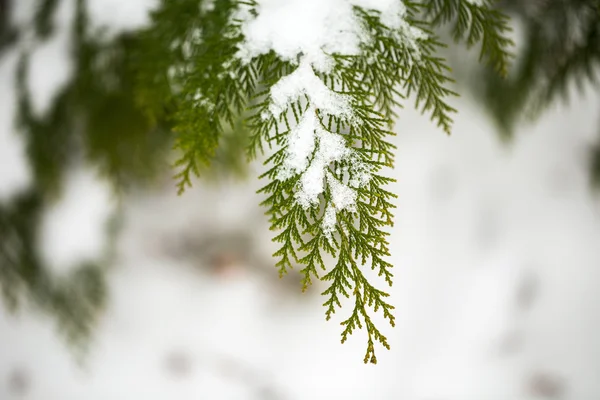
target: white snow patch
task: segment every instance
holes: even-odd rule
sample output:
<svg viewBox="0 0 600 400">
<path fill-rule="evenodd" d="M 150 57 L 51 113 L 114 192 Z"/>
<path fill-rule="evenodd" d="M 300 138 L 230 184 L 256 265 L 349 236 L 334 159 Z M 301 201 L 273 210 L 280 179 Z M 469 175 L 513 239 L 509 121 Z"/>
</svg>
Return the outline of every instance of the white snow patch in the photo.
<svg viewBox="0 0 600 400">
<path fill-rule="evenodd" d="M 351 154 L 351 150 L 346 147 L 342 136 L 337 134 L 328 132 L 322 129 L 317 129 L 316 134 L 318 142 L 318 148 L 313 160 L 300 179 L 300 184 L 298 190 L 295 194 L 296 200 L 305 208 L 315 205 L 319 203 L 319 195 L 325 191 L 324 182 L 326 171 L 331 163 L 336 161 L 340 161 L 347 157 Z"/>
<path fill-rule="evenodd" d="M 318 122 L 315 113 L 310 110 L 303 115 L 299 124 L 294 127 L 290 133 L 288 139 L 288 147 L 286 151 L 287 155 L 283 165 L 278 174 L 278 180 L 286 180 L 290 178 L 294 175 L 303 171 L 308 167 L 310 159 L 315 147 L 315 132 Z"/>
<path fill-rule="evenodd" d="M 322 229 L 326 236 L 331 237 L 337 221 L 337 211 L 347 210 L 351 211 L 355 211 L 355 207 L 357 196 L 357 192 L 340 181 L 329 172 L 327 174 L 327 182 L 331 192 L 332 202 L 327 207 L 322 223 Z"/>
<path fill-rule="evenodd" d="M 87 5 L 88 11 L 90 15 L 90 28 L 98 30 L 101 29 L 109 36 L 113 36 L 123 32 L 136 30 L 145 27 L 150 21 L 149 13 L 158 6 L 159 2 L 156 0 L 129 0 L 125 1 L 119 0 L 88 0 Z"/>
<path fill-rule="evenodd" d="M 486 3 L 485 0 L 466 0 L 467 2 L 471 4 L 480 7 L 482 7 L 487 4 Z"/>
<path fill-rule="evenodd" d="M 336 93 L 326 87 L 323 83 L 315 74 L 310 63 L 307 59 L 303 59 L 298 68 L 291 74 L 283 78 L 271 88 L 271 98 L 270 111 L 275 117 L 285 111 L 290 103 L 305 95 L 310 105 L 303 115 L 299 123 L 293 128 L 289 134 L 285 160 L 278 174 L 278 179 L 285 180 L 297 174 L 302 173 L 295 197 L 297 202 L 305 208 L 318 204 L 320 195 L 325 191 L 325 185 L 326 171 L 332 162 L 340 161 L 349 157 L 354 153 L 346 146 L 344 139 L 341 135 L 328 132 L 322 127 L 317 115 L 317 110 L 322 111 L 327 114 L 338 116 L 348 121 L 354 120 L 348 97 Z M 318 142 L 318 148 L 311 162 L 310 159 Z M 350 206 L 336 206 L 337 211 Z M 336 193 L 343 193 L 337 185 Z M 337 181 L 332 176 L 332 181 Z M 351 198 L 345 195 L 345 199 Z M 343 202 L 347 201 L 337 198 Z"/>
<path fill-rule="evenodd" d="M 330 173 L 327 173 L 327 181 L 330 188 L 332 197 L 332 201 L 338 211 L 339 210 L 347 209 L 351 210 L 354 208 L 357 196 L 356 192 L 341 182 Z"/>
<path fill-rule="evenodd" d="M 328 55 L 334 53 L 348 55 L 360 54 L 361 44 L 368 41 L 368 36 L 352 8 L 355 6 L 380 12 L 383 23 L 390 28 L 401 32 L 405 40 L 412 41 L 423 37 L 423 32 L 413 27 L 409 27 L 405 20 L 406 8 L 403 2 L 389 0 L 261 0 L 256 9 L 258 15 L 254 18 L 244 8 L 235 18 L 243 20 L 242 30 L 245 40 L 239 48 L 238 57 L 246 62 L 259 55 L 267 53 L 272 50 L 286 61 L 297 62 L 300 56 L 309 61 L 318 71 L 325 72 L 331 69 L 331 61 Z"/>
<path fill-rule="evenodd" d="M 265 54 L 273 49 L 282 59 L 294 62 L 300 54 L 307 56 L 315 67 L 322 70 L 328 69 L 328 60 L 324 53 L 358 54 L 361 34 L 360 25 L 353 12 L 349 2 L 342 0 L 262 0 L 257 7 L 258 16 L 245 22 L 242 28 L 242 33 L 246 39 L 240 48 L 239 57 L 243 60 L 249 60 L 261 54 Z"/>
<path fill-rule="evenodd" d="M 24 30 L 30 30 L 35 23 L 34 19 L 41 4 L 41 2 L 37 0 L 19 0 L 10 2 L 10 6 L 9 9 L 11 22 Z M 61 29 L 71 20 L 74 3 L 73 0 L 59 0 L 54 15 L 51 16 L 52 22 L 56 28 Z M 26 34 L 28 32 L 20 32 Z"/>
<path fill-rule="evenodd" d="M 10 19 L 15 25 L 19 26 L 23 26 L 30 23 L 33 14 L 36 6 L 39 2 L 35 0 L 21 0 L 17 1 L 11 2 L 10 13 Z"/>
<path fill-rule="evenodd" d="M 112 190 L 107 182 L 99 179 L 92 171 L 85 169 L 72 173 L 66 180 L 62 199 L 48 209 L 42 219 L 40 249 L 42 255 L 52 272 L 59 276 L 65 276 L 82 262 L 100 260 L 106 251 L 107 239 L 106 225 L 116 206 L 112 196 Z"/>
<path fill-rule="evenodd" d="M 38 116 L 43 116 L 48 113 L 55 97 L 71 78 L 73 70 L 73 61 L 71 55 L 71 27 L 74 16 L 73 1 L 60 1 L 54 20 L 55 24 L 55 34 L 44 42 L 34 46 L 31 52 L 27 70 L 28 84 L 33 110 Z"/>
<path fill-rule="evenodd" d="M 332 91 L 316 76 L 308 59 L 304 59 L 295 71 L 279 80 L 270 90 L 271 104 L 269 108 L 270 112 L 275 116 L 279 116 L 282 112 L 286 110 L 290 103 L 300 98 L 304 95 L 308 96 L 312 105 L 316 108 L 328 114 L 344 118 L 350 120 L 352 116 L 352 111 L 350 105 L 350 98 Z"/>
<path fill-rule="evenodd" d="M 337 221 L 337 214 L 335 209 L 333 205 L 329 204 L 326 209 L 322 222 L 322 228 L 326 236 L 330 238 L 334 231 L 335 226 Z"/>
</svg>

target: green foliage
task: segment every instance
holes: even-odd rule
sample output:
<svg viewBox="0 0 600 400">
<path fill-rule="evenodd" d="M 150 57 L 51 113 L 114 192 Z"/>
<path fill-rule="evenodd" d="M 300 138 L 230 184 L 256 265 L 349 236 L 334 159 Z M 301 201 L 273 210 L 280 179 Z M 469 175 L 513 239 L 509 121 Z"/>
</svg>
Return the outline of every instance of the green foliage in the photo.
<svg viewBox="0 0 600 400">
<path fill-rule="evenodd" d="M 367 348 L 364 361 L 376 363 L 375 342 L 389 349 L 389 342 L 372 320 L 378 311 L 394 326 L 393 306 L 387 301 L 388 294 L 367 278 L 365 267 L 373 270 L 390 286 L 392 279 L 387 228 L 393 224 L 394 194 L 385 187 L 394 180 L 385 176 L 384 169 L 393 167 L 394 147 L 388 140 L 393 134 L 389 129 L 404 98 L 412 96 L 420 110 L 430 113 L 432 120 L 449 134 L 451 129 L 453 108 L 447 103 L 447 98 L 456 94 L 446 86 L 452 82 L 448 68 L 438 52 L 443 45 L 433 33 L 433 28 L 443 23 L 454 22 L 454 36 L 470 45 L 482 42 L 482 55 L 502 73 L 506 72 L 509 60 L 506 17 L 486 4 L 479 6 L 460 0 L 436 0 L 428 2 L 405 1 L 407 27 L 422 33 L 413 45 L 405 40 L 407 32 L 386 27 L 377 12 L 355 7 L 355 12 L 371 39 L 364 42 L 361 55 L 333 54 L 334 68 L 328 73 L 313 72 L 331 91 L 348 99 L 351 106 L 352 120 L 314 107 L 309 96 L 293 100 L 279 116 L 268 112 L 271 104 L 270 89 L 283 78 L 293 73 L 299 65 L 281 59 L 273 52 L 258 56 L 245 64 L 235 56 L 242 39 L 240 23 L 230 17 L 237 7 L 247 7 L 256 15 L 255 2 L 215 1 L 212 8 L 206 8 L 196 0 L 166 0 L 153 17 L 153 25 L 145 31 L 139 66 L 139 90 L 150 98 L 168 99 L 166 112 L 163 103 L 146 102 L 146 109 L 155 115 L 165 112 L 173 121 L 177 133 L 176 146 L 183 154 L 177 164 L 180 193 L 191 184 L 192 177 L 212 161 L 222 133 L 247 112 L 248 152 L 250 160 L 267 151 L 267 171 L 261 176 L 268 182 L 259 192 L 266 196 L 264 201 L 279 248 L 274 255 L 280 275 L 300 264 L 304 290 L 316 279 L 328 284 L 324 292 L 327 320 L 349 297 L 355 306 L 343 322 L 342 343 L 357 329 L 366 328 Z M 332 162 L 326 167 L 325 189 L 317 203 L 307 206 L 297 200 L 300 175 L 281 179 L 291 132 L 310 113 L 314 113 L 321 131 L 341 137 L 352 153 L 352 158 Z M 329 210 L 335 209 L 332 188 L 335 183 L 352 186 L 356 196 L 354 208 L 338 210 L 332 232 L 323 228 Z M 350 185 L 366 171 L 372 176 L 366 185 Z"/>
<path fill-rule="evenodd" d="M 374 322 L 378 312 L 393 327 L 395 321 L 388 293 L 379 286 L 392 284 L 393 277 L 387 229 L 393 224 L 394 193 L 388 186 L 395 181 L 386 176 L 386 170 L 393 167 L 395 147 L 390 141 L 395 114 L 408 97 L 444 131 L 450 134 L 454 110 L 448 102 L 452 96 L 450 71 L 439 52 L 445 46 L 433 32 L 439 25 L 452 24 L 454 38 L 472 46 L 481 43 L 481 56 L 503 74 L 509 63 L 506 17 L 485 0 L 481 6 L 464 0 L 404 1 L 403 25 L 397 29 L 386 26 L 378 12 L 354 6 L 354 12 L 369 39 L 363 41 L 360 54 L 331 54 L 332 68 L 326 72 L 308 70 L 333 94 L 346 100 L 350 109 L 347 114 L 337 114 L 316 106 L 308 94 L 292 100 L 278 116 L 271 113 L 271 88 L 301 67 L 295 62 L 284 60 L 272 51 L 244 62 L 236 55 L 244 39 L 241 22 L 232 18 L 241 7 L 254 16 L 260 11 L 257 2 L 226 0 L 164 0 L 153 14 L 151 25 L 142 31 L 108 40 L 86 29 L 85 0 L 77 0 L 77 17 L 73 28 L 75 76 L 59 94 L 48 113 L 41 117 L 33 112 L 26 83 L 28 57 L 24 56 L 19 72 L 19 122 L 25 136 L 38 190 L 30 194 L 36 207 L 28 207 L 16 220 L 13 208 L 2 210 L 0 228 L 8 230 L 17 243 L 34 243 L 35 229 L 16 227 L 37 226 L 41 207 L 60 194 L 62 176 L 67 167 L 82 159 L 99 167 L 119 188 L 152 176 L 174 131 L 173 143 L 180 156 L 176 166 L 179 193 L 192 184 L 193 177 L 219 166 L 242 171 L 241 160 L 266 156 L 265 186 L 260 190 L 279 248 L 274 255 L 281 276 L 291 268 L 300 267 L 304 291 L 317 279 L 326 285 L 323 293 L 327 320 L 347 301 L 352 304 L 350 313 L 342 319 L 342 343 L 356 330 L 364 328 L 368 337 L 364 362 L 376 363 L 375 346 L 390 347 L 386 337 Z M 23 249 L 15 259 L 10 246 L 0 253 L 9 267 L 2 269 L 2 283 L 21 280 L 34 296 L 54 299 L 47 303 L 76 320 L 90 321 L 92 305 L 103 301 L 102 283 L 85 272 L 73 278 L 68 290 L 50 283 L 51 294 L 40 293 L 39 278 L 30 278 L 27 271 L 33 270 L 46 281 L 47 275 L 33 248 Z M 347 150 L 344 157 L 329 162 L 323 166 L 323 191 L 308 203 L 297 200 L 301 175 L 282 176 L 289 150 L 291 134 L 301 121 L 310 117 L 316 121 L 315 134 L 340 140 Z M 42 0 L 35 18 L 37 37 L 44 38 L 52 34 L 52 10 L 56 8 L 57 0 Z M 352 205 L 336 204 L 336 188 L 343 185 L 351 193 Z M 5 298 L 13 303 L 18 295 L 5 283 Z M 89 296 L 90 302 L 78 304 L 68 293 Z M 316 159 L 320 141 L 310 157 Z M 20 198 L 11 206 L 20 209 Z"/>
<path fill-rule="evenodd" d="M 181 150 L 183 155 L 176 165 L 181 171 L 176 176 L 180 193 L 191 184 L 191 177 L 198 174 L 202 168 L 209 165 L 217 150 L 219 139 L 227 124 L 233 128 L 236 117 L 244 110 L 247 98 L 254 84 L 253 78 L 244 67 L 238 65 L 239 75 L 228 74 L 225 68 L 235 52 L 237 44 L 242 37 L 234 32 L 235 27 L 229 24 L 229 15 L 234 6 L 233 1 L 217 1 L 212 9 L 203 8 L 201 2 L 195 1 L 169 0 L 153 16 L 155 24 L 143 33 L 137 62 L 140 104 L 155 118 L 159 118 L 166 111 L 166 116 L 177 134 L 175 148 Z M 169 109 L 165 110 L 165 99 Z"/>
<path fill-rule="evenodd" d="M 249 132 L 244 123 L 244 118 L 238 118 L 232 126 L 226 126 L 223 131 L 219 139 L 219 145 L 211 162 L 210 173 L 203 176 L 207 182 L 211 182 L 218 183 L 222 180 L 227 178 L 240 179 L 248 178 L 247 151 L 249 144 Z"/>
<path fill-rule="evenodd" d="M 451 114 L 457 111 L 446 103 L 445 97 L 458 95 L 447 88 L 447 84 L 452 82 L 448 75 L 450 70 L 442 58 L 437 57 L 437 51 L 444 46 L 432 32 L 433 23 L 420 20 L 415 17 L 423 6 L 418 3 L 405 2 L 408 8 L 406 19 L 409 25 L 419 29 L 428 36 L 419 42 L 419 48 L 415 50 L 398 40 L 395 33 L 383 24 L 377 14 L 356 8 L 356 12 L 361 16 L 368 32 L 372 33 L 372 43 L 364 49 L 363 57 L 354 57 L 356 63 L 350 69 L 356 74 L 354 81 L 363 80 L 362 90 L 365 96 L 376 96 L 373 106 L 385 115 L 391 124 L 395 115 L 393 110 L 402 107 L 398 100 L 414 94 L 416 101 L 415 106 L 424 112 L 431 111 L 433 121 L 447 133 L 451 131 Z"/>
<path fill-rule="evenodd" d="M 431 37 L 419 42 L 419 49 L 414 49 L 394 38 L 394 32 L 382 24 L 377 13 L 356 9 L 373 39 L 360 56 L 335 55 L 336 65 L 332 73 L 321 77 L 332 91 L 352 97 L 353 112 L 359 122 L 351 124 L 338 117 L 316 111 L 321 127 L 328 132 L 343 135 L 348 145 L 357 151 L 359 160 L 373 175 L 368 185 L 357 190 L 356 211 L 344 210 L 338 214 L 338 222 L 331 238 L 322 230 L 327 208 L 335 206 L 329 184 L 321 204 L 307 210 L 294 199 L 299 176 L 283 182 L 276 178 L 286 155 L 286 136 L 289 130 L 288 115 L 292 114 L 297 125 L 311 103 L 291 105 L 291 113 L 283 114 L 287 131 L 278 132 L 275 117 L 263 118 L 269 106 L 268 95 L 259 106 L 250 124 L 250 129 L 274 144 L 280 149 L 266 161 L 271 167 L 264 175 L 270 182 L 260 191 L 268 196 L 263 203 L 271 217 L 273 230 L 282 231 L 273 239 L 282 245 L 275 254 L 281 275 L 296 263 L 303 265 L 303 289 L 311 284 L 313 278 L 325 280 L 330 286 L 324 291 L 327 320 L 341 304 L 341 297 L 354 297 L 354 308 L 349 318 L 343 321 L 342 343 L 355 329 L 365 327 L 368 335 L 368 343 L 364 361 L 376 363 L 374 344 L 376 340 L 389 349 L 388 341 L 372 321 L 371 312 L 381 311 L 390 324 L 394 326 L 393 306 L 386 302 L 387 293 L 377 288 L 367 280 L 360 266 L 368 265 L 391 286 L 392 280 L 391 264 L 385 260 L 389 253 L 388 233 L 383 228 L 392 225 L 393 194 L 383 187 L 394 180 L 378 174 L 383 167 L 393 167 L 393 145 L 385 139 L 394 134 L 385 128 L 391 125 L 394 108 L 399 106 L 398 100 L 415 91 L 417 104 L 424 110 L 431 110 L 433 119 L 449 133 L 452 109 L 444 102 L 444 97 L 453 94 L 442 85 L 450 80 L 444 73 L 447 69 L 443 61 L 432 56 L 439 43 Z M 337 181 L 347 183 L 353 180 L 360 171 L 353 171 L 352 163 L 334 162 L 327 171 Z M 335 266 L 328 272 L 321 252 L 327 253 L 337 259 Z M 413 23 L 418 6 L 410 4 L 407 20 Z M 284 76 L 287 68 L 280 68 L 277 75 Z"/>
<path fill-rule="evenodd" d="M 394 194 L 385 170 L 393 167 L 395 148 L 390 140 L 396 113 L 410 97 L 444 132 L 451 132 L 453 110 L 448 99 L 454 96 L 450 71 L 439 52 L 444 45 L 433 32 L 448 25 L 453 40 L 480 47 L 480 56 L 490 67 L 484 84 L 478 88 L 502 131 L 508 136 L 524 109 L 536 116 L 556 98 L 566 97 L 569 81 L 595 81 L 594 72 L 600 58 L 600 3 L 596 0 L 480 0 L 433 0 L 405 1 L 407 27 L 424 33 L 411 47 L 403 39 L 406 32 L 389 28 L 377 12 L 356 7 L 354 11 L 371 40 L 364 42 L 361 55 L 331 54 L 334 66 L 327 74 L 312 70 L 330 90 L 350 100 L 352 120 L 314 108 L 309 97 L 294 100 L 280 116 L 269 115 L 270 89 L 299 66 L 270 52 L 243 64 L 235 55 L 244 38 L 233 14 L 240 6 L 259 12 L 255 1 L 214 0 L 163 0 L 147 29 L 108 40 L 88 29 L 84 0 L 77 0 L 77 16 L 72 30 L 74 75 L 44 116 L 34 114 L 27 85 L 28 54 L 24 54 L 16 81 L 19 89 L 19 122 L 35 178 L 35 187 L 0 208 L 0 283 L 6 304 L 15 308 L 24 293 L 40 308 L 56 314 L 70 337 L 84 338 L 105 298 L 101 266 L 84 266 L 74 275 L 60 282 L 51 278 L 34 246 L 42 209 L 60 196 L 63 173 L 83 160 L 99 168 L 119 188 L 150 181 L 159 170 L 168 146 L 173 144 L 181 156 L 176 165 L 179 192 L 190 186 L 196 174 L 221 179 L 214 171 L 243 173 L 245 160 L 267 155 L 264 187 L 260 190 L 279 248 L 275 255 L 280 274 L 299 266 L 304 290 L 319 279 L 326 285 L 323 293 L 327 320 L 347 301 L 351 304 L 348 315 L 342 319 L 342 342 L 357 329 L 365 328 L 367 336 L 366 362 L 376 362 L 375 344 L 389 348 L 388 340 L 374 321 L 377 313 L 394 326 L 393 308 L 380 284 L 392 285 L 392 276 L 387 229 L 393 224 Z M 320 201 L 307 207 L 297 201 L 299 176 L 280 178 L 292 130 L 309 113 L 313 113 L 322 131 L 341 137 L 353 156 L 329 164 Z M 60 0 L 39 0 L 31 29 L 37 40 L 47 40 L 54 32 L 54 15 Z M 333 231 L 323 229 L 327 211 L 336 208 L 332 187 L 336 183 L 352 186 L 356 196 L 354 208 L 337 210 Z M 525 26 L 525 46 L 518 64 L 507 73 L 512 60 L 507 13 L 519 15 Z M 0 52 L 26 35 L 8 22 L 7 0 L 0 0 Z M 592 155 L 593 179 L 600 181 L 600 145 Z M 349 185 L 367 170 L 371 177 L 365 185 Z M 382 282 L 371 280 L 371 268 Z"/>
</svg>

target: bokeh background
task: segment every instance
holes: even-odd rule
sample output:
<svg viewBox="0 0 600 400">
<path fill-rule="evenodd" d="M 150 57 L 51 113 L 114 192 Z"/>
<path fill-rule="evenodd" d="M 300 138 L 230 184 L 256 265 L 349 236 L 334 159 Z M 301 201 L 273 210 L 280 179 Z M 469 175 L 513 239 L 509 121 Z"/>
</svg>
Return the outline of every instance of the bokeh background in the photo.
<svg viewBox="0 0 600 400">
<path fill-rule="evenodd" d="M 63 0 L 45 10 L 35 0 L 0 1 L 3 25 L 0 64 L 0 234 L 3 304 L 0 310 L 0 399 L 80 400 L 133 399 L 356 399 L 451 400 L 600 399 L 600 203 L 593 184 L 594 151 L 599 135 L 600 93 L 589 83 L 567 86 L 570 102 L 552 102 L 536 120 L 522 119 L 511 125 L 509 140 L 499 111 L 481 96 L 497 98 L 477 65 L 477 55 L 456 47 L 448 50 L 462 96 L 453 101 L 457 111 L 452 137 L 444 134 L 408 104 L 399 114 L 394 142 L 398 147 L 393 190 L 398 194 L 396 220 L 390 239 L 396 275 L 390 298 L 396 307 L 397 327 L 385 329 L 393 350 L 379 350 L 377 366 L 361 363 L 365 339 L 359 331 L 344 345 L 339 344 L 339 325 L 325 321 L 318 284 L 302 295 L 296 274 L 280 280 L 273 265 L 271 235 L 256 192 L 262 167 L 259 161 L 244 168 L 236 151 L 224 152 L 220 161 L 226 168 L 194 183 L 194 187 L 178 197 L 169 164 L 174 154 L 156 150 L 151 167 L 118 132 L 111 135 L 97 158 L 55 158 L 32 165 L 31 154 L 53 151 L 75 154 L 67 128 L 77 132 L 77 125 L 45 123 L 79 111 L 57 106 L 82 64 L 74 61 L 71 29 L 76 13 L 75 1 Z M 87 0 L 88 26 L 102 30 L 106 44 L 147 25 L 154 0 Z M 516 17 L 513 23 L 517 54 L 527 53 L 527 31 Z M 39 135 L 52 135 L 53 144 L 32 151 L 31 128 L 37 126 Z M 157 169 L 152 177 L 120 176 L 121 166 Z M 48 33 L 29 33 L 25 27 L 46 14 Z M 89 120 L 100 127 L 116 110 L 110 109 Z M 504 95 L 505 109 L 513 109 L 520 99 Z M 127 108 L 126 91 L 117 91 L 117 104 Z M 25 74 L 21 73 L 24 52 L 29 56 Z M 55 164 L 61 164 L 61 174 L 50 173 Z M 157 148 L 169 141 L 158 134 Z M 64 136 L 52 133 L 60 125 Z M 133 120 L 130 126 L 148 127 Z"/>
</svg>

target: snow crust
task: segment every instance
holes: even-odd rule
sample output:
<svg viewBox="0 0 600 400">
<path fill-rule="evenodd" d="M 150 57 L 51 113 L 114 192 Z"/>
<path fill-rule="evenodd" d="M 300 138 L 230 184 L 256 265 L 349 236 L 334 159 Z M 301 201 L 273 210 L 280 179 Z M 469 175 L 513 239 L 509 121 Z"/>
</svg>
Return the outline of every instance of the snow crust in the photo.
<svg viewBox="0 0 600 400">
<path fill-rule="evenodd" d="M 30 98 L 33 110 L 37 116 L 41 117 L 47 115 L 60 91 L 67 85 L 73 75 L 72 41 L 70 28 L 75 16 L 75 5 L 73 0 L 60 1 L 54 16 L 55 33 L 46 41 L 39 43 L 29 43 L 25 41 L 24 45 L 32 47 L 27 67 L 28 87 L 31 94 Z"/>
<path fill-rule="evenodd" d="M 240 50 L 240 58 L 249 60 L 258 55 L 267 53 L 271 50 L 275 51 L 282 59 L 294 62 L 300 54 L 310 59 L 314 66 L 321 70 L 328 70 L 330 62 L 325 54 L 335 52 L 346 54 L 359 54 L 360 36 L 362 32 L 351 7 L 351 3 L 343 0 L 262 0 L 257 8 L 258 14 L 256 18 L 246 21 L 242 28 L 242 33 L 246 39 Z"/>
<path fill-rule="evenodd" d="M 353 7 L 358 6 L 364 9 L 377 11 L 381 13 L 382 22 L 391 29 L 401 29 L 406 23 L 404 18 L 406 10 L 403 2 L 391 0 L 262 0 L 257 7 L 257 16 L 253 17 L 243 11 L 236 17 L 244 20 L 242 31 L 245 38 L 238 55 L 242 59 L 248 61 L 261 54 L 265 54 L 272 50 L 286 61 L 298 62 L 298 57 L 307 58 L 316 69 L 322 72 L 327 72 L 332 65 L 328 55 L 334 53 L 350 55 L 360 54 L 360 44 L 368 40 L 368 36 L 354 12 Z"/>
<path fill-rule="evenodd" d="M 271 102 L 269 110 L 273 116 L 277 117 L 286 111 L 290 103 L 304 97 L 308 99 L 308 107 L 298 124 L 291 129 L 287 139 L 286 158 L 278 173 L 278 179 L 284 181 L 298 174 L 302 174 L 295 192 L 295 200 L 305 208 L 318 205 L 327 183 L 332 196 L 332 203 L 328 207 L 322 223 L 323 230 L 328 235 L 333 232 L 336 221 L 336 212 L 346 209 L 353 210 L 357 195 L 354 190 L 338 180 L 328 170 L 333 162 L 347 161 L 354 156 L 354 152 L 346 144 L 343 136 L 326 130 L 322 125 L 317 114 L 318 111 L 341 118 L 352 123 L 356 123 L 352 110 L 350 98 L 332 91 L 316 76 L 309 58 L 304 58 L 295 71 L 283 78 L 272 87 L 270 93 Z M 368 180 L 352 180 L 356 187 Z"/>
<path fill-rule="evenodd" d="M 316 76 L 308 60 L 303 60 L 295 71 L 282 79 L 272 87 L 270 111 L 276 117 L 286 110 L 289 104 L 304 95 L 309 99 L 309 105 L 298 124 L 290 132 L 287 140 L 286 157 L 278 173 L 278 179 L 284 181 L 296 175 L 302 174 L 295 192 L 295 199 L 302 207 L 307 208 L 318 205 L 327 183 L 331 192 L 332 202 L 328 207 L 322 223 L 323 230 L 328 236 L 333 232 L 336 221 L 336 212 L 346 209 L 353 211 L 357 195 L 354 190 L 333 176 L 329 171 L 329 166 L 335 162 L 354 160 L 357 166 L 364 171 L 369 169 L 358 162 L 353 150 L 347 147 L 343 135 L 326 131 L 317 117 L 317 110 L 351 121 L 354 120 L 349 98 L 332 91 Z M 368 179 L 351 180 L 356 187 L 368 181 Z"/>
<path fill-rule="evenodd" d="M 278 116 L 285 111 L 291 102 L 305 95 L 309 97 L 312 105 L 317 108 L 328 114 L 340 117 L 350 120 L 352 116 L 352 111 L 349 97 L 334 92 L 325 86 L 324 84 L 315 74 L 309 59 L 303 59 L 297 69 L 289 75 L 284 77 L 271 88 L 270 95 L 271 100 L 270 111 L 274 116 Z"/>
</svg>

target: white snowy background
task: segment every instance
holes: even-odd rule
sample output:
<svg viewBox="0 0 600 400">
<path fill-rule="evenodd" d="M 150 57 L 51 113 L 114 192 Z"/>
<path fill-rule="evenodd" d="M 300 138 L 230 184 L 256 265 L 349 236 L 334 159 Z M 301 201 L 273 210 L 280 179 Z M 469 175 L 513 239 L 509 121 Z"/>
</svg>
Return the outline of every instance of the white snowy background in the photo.
<svg viewBox="0 0 600 400">
<path fill-rule="evenodd" d="M 260 184 L 255 178 L 243 183 L 222 182 L 219 186 L 199 184 L 179 198 L 167 178 L 163 189 L 127 195 L 120 203 L 121 232 L 117 244 L 116 262 L 109 274 L 109 304 L 95 332 L 87 360 L 77 363 L 49 317 L 26 312 L 11 316 L 0 310 L 0 400 L 215 399 L 384 399 L 425 400 L 600 399 L 600 200 L 589 191 L 587 149 L 597 136 L 600 96 L 591 89 L 565 106 L 556 106 L 535 124 L 521 125 L 512 144 L 502 144 L 483 110 L 467 95 L 455 101 L 458 112 L 452 137 L 448 137 L 407 105 L 396 126 L 397 164 L 392 174 L 398 181 L 392 189 L 400 195 L 391 239 L 396 276 L 391 299 L 396 306 L 397 328 L 386 330 L 393 350 L 378 350 L 378 366 L 361 364 L 366 338 L 358 331 L 344 346 L 339 343 L 339 325 L 325 321 L 318 286 L 302 296 L 294 279 L 278 280 L 270 256 L 273 249 L 258 195 L 253 194 Z M 99 257 L 105 248 L 104 223 L 118 208 L 107 184 L 99 180 L 92 169 L 71 172 L 63 199 L 47 211 L 42 228 L 41 250 L 56 274 L 65 274 L 81 259 Z M 15 54 L 6 54 L 0 61 L 0 201 L 7 201 L 31 182 L 22 142 L 13 127 Z M 30 83 L 35 92 L 36 110 L 42 114 L 69 74 L 70 63 L 64 58 L 67 36 L 59 34 L 35 51 Z M 108 25 L 113 32 L 144 25 L 152 0 L 91 0 L 95 24 Z M 15 18 L 26 19 L 31 1 L 18 0 Z M 68 20 L 68 5 L 57 16 Z"/>
</svg>

